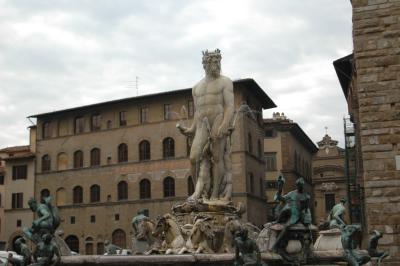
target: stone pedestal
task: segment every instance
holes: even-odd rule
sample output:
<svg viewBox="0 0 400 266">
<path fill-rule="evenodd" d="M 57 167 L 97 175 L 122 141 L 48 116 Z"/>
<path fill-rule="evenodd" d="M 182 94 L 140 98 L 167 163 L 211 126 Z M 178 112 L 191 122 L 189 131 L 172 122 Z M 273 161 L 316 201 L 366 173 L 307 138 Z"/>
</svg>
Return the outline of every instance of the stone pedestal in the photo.
<svg viewBox="0 0 400 266">
<path fill-rule="evenodd" d="M 330 251 L 334 250 L 343 251 L 343 249 L 341 241 L 341 232 L 339 228 L 335 228 L 333 229 L 327 230 L 319 232 L 319 236 L 316 241 L 314 245 L 314 250 L 319 251 Z"/>
<path fill-rule="evenodd" d="M 306 227 L 301 224 L 295 224 L 290 227 L 287 232 L 285 236 L 287 243 L 286 248 L 284 252 L 287 253 L 288 257 L 295 258 L 299 261 L 305 261 L 311 256 L 311 252 L 313 248 L 311 244 L 312 240 L 312 235 L 318 229 L 313 225 Z M 259 235 L 257 239 L 257 243 L 261 252 L 268 252 L 272 251 L 274 245 L 275 245 L 277 237 L 283 228 L 283 224 L 275 224 L 269 223 L 264 225 L 264 228 Z M 279 255 L 284 256 L 284 254 Z"/>
<path fill-rule="evenodd" d="M 228 218 L 239 219 L 240 215 L 244 212 L 240 204 L 238 207 L 234 206 L 232 202 L 225 202 L 221 203 L 217 202 L 197 202 L 195 203 L 185 202 L 181 204 L 176 205 L 172 208 L 173 214 L 177 220 L 177 221 L 182 227 L 186 224 L 193 224 L 196 216 L 201 215 L 206 215 L 212 217 L 215 221 L 217 225 L 224 226 Z"/>
</svg>

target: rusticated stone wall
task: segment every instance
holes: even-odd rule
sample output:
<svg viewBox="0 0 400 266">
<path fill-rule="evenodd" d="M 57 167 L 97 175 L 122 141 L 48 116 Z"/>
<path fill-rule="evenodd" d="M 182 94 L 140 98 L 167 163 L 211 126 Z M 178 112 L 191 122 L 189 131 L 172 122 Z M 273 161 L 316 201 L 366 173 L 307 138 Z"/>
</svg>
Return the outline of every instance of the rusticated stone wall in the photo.
<svg viewBox="0 0 400 266">
<path fill-rule="evenodd" d="M 364 169 L 365 205 L 368 233 L 375 229 L 382 230 L 385 234 L 380 242 L 381 248 L 389 250 L 392 256 L 390 265 L 399 265 L 400 257 L 400 171 L 396 169 L 395 157 L 400 154 L 400 20 L 400 0 L 353 0 L 353 30 L 354 52 L 357 76 L 357 90 L 359 102 L 359 111 L 361 146 Z"/>
</svg>

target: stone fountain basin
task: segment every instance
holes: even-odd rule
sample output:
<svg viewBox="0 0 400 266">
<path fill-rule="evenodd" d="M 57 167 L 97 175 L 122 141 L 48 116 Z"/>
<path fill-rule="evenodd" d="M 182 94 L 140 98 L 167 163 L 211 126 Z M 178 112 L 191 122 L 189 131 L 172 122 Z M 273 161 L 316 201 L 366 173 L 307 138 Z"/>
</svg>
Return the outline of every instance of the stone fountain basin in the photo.
<svg viewBox="0 0 400 266">
<path fill-rule="evenodd" d="M 71 266 L 80 265 L 85 265 L 89 266 L 94 265 L 105 265 L 109 266 L 126 265 L 148 266 L 159 265 L 191 266 L 194 265 L 210 265 L 233 266 L 234 254 L 229 253 L 227 254 L 195 254 L 173 255 L 151 255 L 147 256 L 141 255 L 128 256 L 116 255 L 111 256 L 95 255 L 63 256 L 59 265 L 67 265 Z M 334 251 L 315 252 L 315 258 L 307 265 L 328 265 L 325 263 L 330 263 L 330 265 L 335 262 L 343 262 L 343 252 L 334 250 Z M 268 252 L 262 253 L 262 260 L 270 266 L 285 265 L 279 255 Z"/>
</svg>

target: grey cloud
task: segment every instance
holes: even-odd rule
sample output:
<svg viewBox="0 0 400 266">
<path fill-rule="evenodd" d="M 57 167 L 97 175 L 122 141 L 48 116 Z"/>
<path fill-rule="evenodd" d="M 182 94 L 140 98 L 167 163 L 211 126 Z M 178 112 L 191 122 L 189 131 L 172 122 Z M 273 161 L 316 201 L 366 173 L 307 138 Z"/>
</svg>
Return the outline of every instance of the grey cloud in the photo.
<svg viewBox="0 0 400 266">
<path fill-rule="evenodd" d="M 302 126 L 315 142 L 323 136 L 323 126 L 327 125 L 335 138 L 340 138 L 342 130 L 342 116 L 346 111 L 345 102 L 331 62 L 344 55 L 340 51 L 351 51 L 351 3 L 333 0 L 319 1 L 232 1 L 121 1 L 66 1 L 26 1 L 17 0 L 0 3 L 0 50 L 0 104 L 7 107 L 0 108 L 0 119 L 3 129 L 0 135 L 0 147 L 28 142 L 26 126 L 30 123 L 24 118 L 31 114 L 50 111 L 107 100 L 132 96 L 136 94 L 135 90 L 128 87 L 129 82 L 139 75 L 139 94 L 190 87 L 202 76 L 201 49 L 220 47 L 223 53 L 223 73 L 234 78 L 252 77 L 260 84 L 279 106 L 276 110 L 283 111 Z"/>
</svg>

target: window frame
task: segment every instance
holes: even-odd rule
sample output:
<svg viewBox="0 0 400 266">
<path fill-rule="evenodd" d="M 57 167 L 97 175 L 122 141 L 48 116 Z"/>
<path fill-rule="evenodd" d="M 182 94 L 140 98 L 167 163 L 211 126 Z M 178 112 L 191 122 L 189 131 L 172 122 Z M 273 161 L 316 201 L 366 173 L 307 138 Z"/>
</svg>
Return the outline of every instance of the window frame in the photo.
<svg viewBox="0 0 400 266">
<path fill-rule="evenodd" d="M 151 160 L 151 146 L 149 141 L 147 140 L 142 140 L 139 144 L 139 161 L 146 161 Z"/>
<path fill-rule="evenodd" d="M 139 118 L 140 124 L 148 123 L 149 121 L 148 122 L 149 116 L 149 107 L 147 106 L 142 106 L 141 108 L 140 106 L 139 115 L 140 117 Z"/>
<path fill-rule="evenodd" d="M 118 163 L 127 162 L 128 162 L 128 145 L 126 143 L 122 143 L 118 145 Z"/>
<path fill-rule="evenodd" d="M 26 180 L 28 176 L 28 167 L 25 163 L 24 165 L 13 165 L 12 168 L 12 180 L 20 180 L 24 179 Z"/>
<path fill-rule="evenodd" d="M 11 208 L 14 209 L 22 209 L 23 207 L 23 194 L 22 192 L 18 192 L 16 193 L 12 193 Z"/>
<path fill-rule="evenodd" d="M 84 133 L 85 129 L 84 117 L 82 116 L 78 116 L 74 118 L 74 133 L 76 134 L 80 134 Z"/>
<path fill-rule="evenodd" d="M 41 164 L 42 162 L 41 168 L 42 172 L 46 172 L 51 171 L 51 159 L 50 155 L 46 154 L 42 156 Z"/>
<path fill-rule="evenodd" d="M 163 146 L 163 157 L 164 159 L 175 158 L 175 142 L 173 138 L 171 137 L 166 137 L 165 139 L 164 137 L 162 148 Z"/>
<path fill-rule="evenodd" d="M 173 177 L 169 176 L 168 176 L 164 178 L 163 183 L 163 194 L 164 198 L 175 197 L 176 193 L 175 188 L 175 181 Z"/>
<path fill-rule="evenodd" d="M 82 150 L 78 150 L 74 152 L 73 157 L 73 168 L 76 169 L 83 168 L 84 159 L 84 155 Z"/>
<path fill-rule="evenodd" d="M 100 202 L 101 198 L 101 189 L 99 185 L 95 184 L 90 187 L 90 201 L 91 203 L 95 203 Z"/>
<path fill-rule="evenodd" d="M 171 116 L 172 118 L 171 114 L 172 106 L 171 104 L 164 104 L 164 109 L 163 107 L 164 113 L 164 120 L 171 120 Z"/>
<path fill-rule="evenodd" d="M 100 131 L 101 129 L 102 116 L 99 114 L 93 114 L 91 117 L 91 130 L 92 132 L 96 131 Z"/>
<path fill-rule="evenodd" d="M 101 152 L 100 148 L 92 148 L 90 152 L 90 166 L 100 166 L 101 162 Z"/>
<path fill-rule="evenodd" d="M 120 127 L 127 126 L 127 112 L 125 111 L 120 111 L 119 114 L 119 125 Z"/>
<path fill-rule="evenodd" d="M 277 153 L 275 152 L 264 152 L 265 170 L 268 171 L 277 171 Z"/>
<path fill-rule="evenodd" d="M 151 181 L 149 179 L 145 178 L 143 179 L 141 179 L 139 183 L 139 198 L 142 199 L 150 199 L 151 197 Z"/>
</svg>

